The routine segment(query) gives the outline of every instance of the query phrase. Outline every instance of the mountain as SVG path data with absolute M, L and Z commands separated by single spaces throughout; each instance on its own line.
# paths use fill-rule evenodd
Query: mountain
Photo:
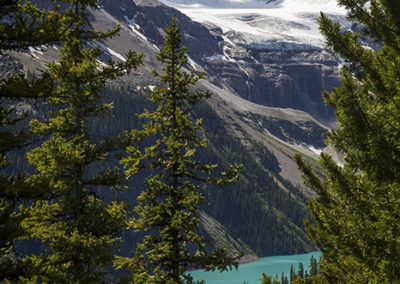
M 221 117 L 225 117 L 226 124 L 235 126 L 234 135 L 242 139 L 244 145 L 248 145 L 245 139 L 255 140 L 276 153 L 282 167 L 281 174 L 297 186 L 301 183 L 301 179 L 292 160 L 292 154 L 299 150 L 315 157 L 319 149 L 324 147 L 324 133 L 327 127 L 319 122 L 332 123 L 331 113 L 322 102 L 321 93 L 330 86 L 337 86 L 339 82 L 337 71 L 338 61 L 323 49 L 297 50 L 254 50 L 237 45 L 229 60 L 214 55 L 226 49 L 226 42 L 223 37 L 215 33 L 215 29 L 207 27 L 192 20 L 184 14 L 156 0 L 115 1 L 105 0 L 102 4 L 103 9 L 94 11 L 96 27 L 105 28 L 111 16 L 115 23 L 121 23 L 123 29 L 119 37 L 106 45 L 122 54 L 130 48 L 147 53 L 145 66 L 138 71 L 139 77 L 127 79 L 129 81 L 150 86 L 152 83 L 148 71 L 158 64 L 154 57 L 154 51 L 162 44 L 163 29 L 169 22 L 172 15 L 176 15 L 183 33 L 183 40 L 188 49 L 189 61 L 187 68 L 205 73 L 205 79 L 200 84 L 202 89 L 209 90 L 216 95 L 211 99 L 215 101 L 210 104 Z M 275 147 L 275 143 L 264 142 L 265 133 L 269 133 L 277 141 L 285 146 Z M 245 122 L 242 128 L 237 127 L 240 120 Z M 248 97 L 249 88 L 254 99 Z M 303 109 L 309 110 L 309 113 L 302 112 Z M 286 109 L 292 105 L 294 109 Z M 245 68 L 248 68 L 251 74 L 247 72 Z M 253 75 L 253 79 L 247 77 Z
M 305 111 L 328 124 L 333 120 L 332 111 L 325 107 L 320 96 L 323 89 L 330 89 L 340 83 L 337 74 L 338 60 L 323 50 L 323 40 L 318 27 L 317 21 L 320 11 L 327 13 L 346 28 L 350 28 L 350 24 L 346 22 L 344 10 L 338 7 L 335 0 L 279 0 L 275 1 L 241 0 L 208 0 L 202 1 L 160 0 L 165 4 L 176 8 L 193 20 L 200 22 L 209 27 L 211 32 L 222 40 L 219 41 L 220 51 L 210 56 L 204 55 L 198 63 L 206 68 L 211 77 L 212 82 L 231 91 L 248 100 L 259 104 L 280 107 L 288 107 Z
M 317 20 L 321 11 L 335 17 L 337 21 L 339 21 L 346 26 L 350 25 L 344 19 L 345 10 L 337 6 L 336 0 L 271 0 L 267 1 L 253 0 L 205 0 L 201 1 L 179 0 L 159 0 L 169 6 L 176 8 L 194 20 L 205 24 L 209 24 L 221 28 L 224 34 L 230 31 L 243 35 L 239 42 L 262 47 L 270 47 L 278 42 L 287 44 L 286 48 L 306 48 L 310 46 L 320 47 L 322 42 L 322 37 L 319 31 Z
M 321 9 L 327 11 L 341 23 L 345 23 L 343 12 L 330 1 L 307 1 L 303 0 L 265 1 L 248 0 L 238 1 L 172 1 L 162 0 L 166 5 L 154 0 L 140 0 L 132 2 L 120 1 L 103 1 L 103 7 L 110 15 L 122 22 L 135 33 L 156 45 L 162 44 L 163 29 L 172 15 L 176 14 L 179 19 L 181 27 L 184 32 L 184 41 L 188 49 L 192 69 L 206 72 L 207 79 L 217 86 L 252 102 L 263 105 L 275 107 L 291 108 L 305 111 L 324 123 L 329 125 L 333 123 L 333 111 L 324 106 L 321 96 L 322 90 L 328 90 L 340 83 L 338 73 L 339 60 L 323 49 L 322 37 L 318 31 L 317 18 Z M 179 9 L 180 13 L 171 7 Z
M 115 133 L 141 126 L 135 114 L 149 106 L 144 97 L 160 83 L 151 76 L 151 70 L 161 68 L 154 54 L 163 43 L 164 35 L 163 29 L 174 15 L 178 18 L 189 57 L 189 63 L 185 68 L 205 73 L 205 78 L 198 83 L 195 89 L 210 91 L 214 96 L 194 110 L 194 116 L 203 118 L 204 134 L 210 142 L 208 148 L 199 154 L 204 161 L 221 164 L 240 163 L 244 165 L 239 182 L 222 191 L 212 189 L 205 192 L 210 205 L 203 208 L 202 219 L 202 231 L 212 239 L 210 246 L 222 245 L 232 250 L 261 256 L 307 252 L 315 248 L 306 238 L 303 229 L 303 219 L 308 217 L 307 200 L 313 194 L 301 185 L 301 178 L 293 161 L 294 152 L 302 152 L 318 171 L 316 158 L 324 147 L 325 131 L 334 123 L 332 112 L 324 106 L 321 97 L 322 90 L 336 86 L 340 83 L 337 71 L 340 62 L 317 43 L 316 23 L 317 7 L 332 7 L 332 1 L 287 0 L 283 1 L 187 1 L 161 2 L 154 0 L 102 0 L 100 9 L 91 11 L 91 25 L 102 30 L 112 29 L 117 23 L 121 25 L 120 35 L 110 41 L 97 43 L 104 52 L 101 60 L 105 65 L 110 57 L 116 60 L 124 60 L 124 55 L 129 49 L 145 53 L 144 64 L 137 70 L 114 83 L 105 93 L 107 99 L 114 101 L 114 117 L 101 124 L 93 122 L 92 130 L 97 133 Z M 38 49 L 31 48 L 24 53 L 11 52 L 0 57 L 1 66 L 0 71 L 5 77 L 12 70 L 34 73 L 46 67 L 45 63 L 57 58 L 57 45 Z M 43 114 L 43 107 L 26 101 L 20 104 L 20 108 L 32 110 L 33 114 L 39 117 Z M 140 182 L 130 188 L 122 197 L 134 204 Z M 128 233 L 126 239 L 131 243 L 138 239 L 140 235 Z M 43 0 L 36 0 L 37 4 L 47 8 L 48 3 Z M 342 20 L 343 15 L 338 12 L 337 17 Z M 331 12 L 339 11 L 336 6 Z M 295 32 L 302 30 L 304 34 Z

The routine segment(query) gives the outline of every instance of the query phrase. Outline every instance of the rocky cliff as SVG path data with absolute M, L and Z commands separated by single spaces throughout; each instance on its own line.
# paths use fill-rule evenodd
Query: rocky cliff
M 329 90 L 340 83 L 338 73 L 338 60 L 321 47 L 322 43 L 307 44 L 300 42 L 260 38 L 249 40 L 246 32 L 238 32 L 231 30 L 224 30 L 214 23 L 206 22 L 201 24 L 192 20 L 184 14 L 155 0 L 137 0 L 133 1 L 119 0 L 115 1 L 103 0 L 103 7 L 108 13 L 145 38 L 154 45 L 159 46 L 163 43 L 163 29 L 168 23 L 173 14 L 177 17 L 183 33 L 184 43 L 187 47 L 192 69 L 206 72 L 206 76 L 212 83 L 233 93 L 249 101 L 266 106 L 290 108 L 306 111 L 316 118 L 328 124 L 333 121 L 333 111 L 328 109 L 322 101 L 321 94 L 323 90 Z M 247 14 L 234 17 L 253 26 L 257 24 L 271 26 L 276 19 L 261 17 L 251 14 L 247 10 Z M 278 29 L 285 25 L 293 27 L 308 29 L 305 25 L 294 21 L 277 25 L 274 29 Z

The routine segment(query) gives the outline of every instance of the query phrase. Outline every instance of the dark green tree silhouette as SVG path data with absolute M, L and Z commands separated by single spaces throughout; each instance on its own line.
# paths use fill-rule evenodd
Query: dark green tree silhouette
M 31 120 L 32 132 L 45 139 L 41 146 L 28 153 L 28 160 L 36 170 L 35 174 L 23 180 L 28 196 L 24 195 L 28 202 L 19 207 L 17 213 L 11 212 L 11 217 L 18 213 L 20 217 L 17 229 L 22 229 L 23 234 L 13 237 L 19 240 L 34 240 L 40 254 L 32 253 L 22 256 L 14 275 L 5 277 L 8 281 L 33 282 L 58 283 L 98 283 L 107 282 L 107 272 L 112 264 L 114 250 L 117 248 L 121 233 L 126 226 L 127 205 L 119 201 L 105 202 L 97 189 L 119 188 L 123 182 L 123 174 L 116 169 L 107 167 L 107 162 L 112 156 L 112 152 L 118 150 L 119 139 L 101 137 L 91 132 L 87 125 L 90 119 L 107 116 L 113 105 L 101 103 L 101 91 L 109 81 L 124 75 L 141 62 L 141 56 L 131 52 L 126 55 L 126 61 L 117 63 L 110 61 L 108 67 L 102 67 L 97 59 L 102 53 L 99 48 L 88 48 L 87 46 L 115 35 L 118 31 L 118 27 L 108 32 L 90 30 L 87 8 L 97 8 L 98 0 L 67 1 L 62 14 L 62 18 L 69 29 L 62 33 L 59 61 L 49 64 L 46 73 L 51 83 L 51 93 L 45 93 L 46 103 L 53 106 L 53 110 L 48 113 L 48 118 L 43 121 Z M 7 81 L 6 89 L 14 90 Z M 15 228 L 9 228 L 15 233 Z
M 260 279 L 261 283 L 262 284 L 279 284 L 281 283 L 277 277 L 272 278 L 272 277 L 264 273 L 262 273 L 262 278 Z
M 145 181 L 145 188 L 137 199 L 138 203 L 135 209 L 137 216 L 130 223 L 136 231 L 148 232 L 138 247 L 134 258 L 120 258 L 116 266 L 132 270 L 132 283 L 191 283 L 192 277 L 187 273 L 189 269 L 203 268 L 209 270 L 219 269 L 223 270 L 235 264 L 234 259 L 221 248 L 208 255 L 205 251 L 206 239 L 197 233 L 200 222 L 198 214 L 201 206 L 205 201 L 201 191 L 206 188 L 206 184 L 215 184 L 220 187 L 238 180 L 238 167 L 230 167 L 217 178 L 213 173 L 217 165 L 202 164 L 196 157 L 196 148 L 207 146 L 207 141 L 201 138 L 201 120 L 192 122 L 190 118 L 191 107 L 210 94 L 189 92 L 189 86 L 194 84 L 201 78 L 191 73 L 184 73 L 181 69 L 187 63 L 186 50 L 181 44 L 181 36 L 175 17 L 170 24 L 165 30 L 166 34 L 165 45 L 158 54 L 158 60 L 164 64 L 163 75 L 154 71 L 155 76 L 159 77 L 164 85 L 150 94 L 150 101 L 156 105 L 156 111 L 147 111 L 140 116 L 148 120 L 142 130 L 133 131 L 130 135 L 132 146 L 128 148 L 129 156 L 123 160 L 128 176 L 134 176 L 142 169 L 150 170 L 151 174 Z M 153 144 L 142 149 L 140 142 L 148 138 Z
M 18 70 L 7 70 L 12 72 L 10 76 L 0 78 L 0 206 L 0 283 L 6 279 L 18 279 L 19 276 L 29 272 L 29 264 L 22 262 L 14 243 L 19 238 L 23 238 L 25 234 L 24 230 L 20 227 L 20 223 L 24 216 L 18 207 L 23 204 L 34 199 L 46 198 L 46 188 L 33 188 L 26 183 L 26 175 L 14 173 L 10 175 L 10 168 L 15 168 L 15 161 L 7 160 L 6 155 L 13 150 L 20 149 L 31 143 L 30 131 L 20 125 L 26 117 L 26 113 L 18 113 L 9 101 L 15 103 L 24 99 L 33 99 L 52 95 L 53 83 L 50 77 L 44 72 L 35 79 L 29 79 Z M 29 1 L 23 2 L 12 0 L 0 0 L 0 56 L 9 51 L 19 51 L 24 48 L 60 43 L 65 32 L 69 28 L 68 20 L 57 8 L 46 11 L 38 8 Z
M 297 155 L 296 160 L 304 176 L 306 184 L 316 191 L 318 197 L 309 203 L 316 224 L 307 224 L 308 235 L 318 246 L 323 253 L 320 268 L 324 280 L 330 283 L 400 283 L 400 205 L 399 201 L 400 195 L 400 118 L 400 6 L 398 1 L 392 0 L 355 1 L 339 0 L 339 4 L 348 9 L 348 18 L 362 25 L 364 39 L 374 43 L 375 49 L 367 48 L 360 38 L 359 34 L 348 31 L 342 31 L 340 24 L 332 22 L 327 15 L 321 14 L 320 27 L 329 47 L 346 61 L 342 70 L 342 86 L 324 94 L 325 102 L 336 109 L 338 128 L 329 132 L 328 143 L 344 154 L 344 167 L 339 166 L 329 155 L 322 154 L 320 161 L 327 175 L 325 180 L 321 181 L 307 164 Z

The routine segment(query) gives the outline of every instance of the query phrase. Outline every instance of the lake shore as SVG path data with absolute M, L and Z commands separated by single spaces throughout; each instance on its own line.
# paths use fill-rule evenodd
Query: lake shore
M 244 264 L 256 261 L 260 259 L 257 255 L 245 254 L 247 255 L 243 255 L 239 260 L 238 263 L 240 264 Z
M 260 279 L 263 273 L 274 276 L 275 275 L 281 276 L 283 272 L 287 277 L 290 273 L 292 264 L 295 270 L 299 270 L 299 264 L 303 263 L 305 269 L 308 269 L 308 266 L 311 256 L 319 260 L 321 253 L 317 251 L 312 253 L 291 255 L 274 256 L 259 258 L 254 255 L 246 255 L 241 258 L 238 270 L 234 269 L 222 272 L 216 271 L 210 272 L 212 271 L 207 272 L 203 270 L 192 271 L 191 274 L 194 280 L 203 280 L 208 284 L 228 284 L 237 283 L 239 284 L 245 282 L 251 284 L 260 284 Z

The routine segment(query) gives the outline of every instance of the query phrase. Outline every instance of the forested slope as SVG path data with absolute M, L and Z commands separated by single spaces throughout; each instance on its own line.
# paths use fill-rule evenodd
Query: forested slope
M 223 190 L 205 190 L 209 205 L 202 208 L 204 212 L 215 219 L 223 228 L 225 236 L 218 234 L 217 238 L 232 239 L 243 246 L 242 252 L 252 251 L 260 256 L 306 252 L 315 249 L 305 237 L 303 226 L 303 219 L 308 217 L 306 206 L 306 197 L 300 189 L 299 173 L 294 170 L 293 153 L 297 151 L 306 152 L 310 157 L 314 155 L 303 143 L 323 146 L 323 133 L 325 128 L 304 112 L 262 106 L 254 111 L 255 105 L 242 99 L 240 108 L 231 108 L 230 101 L 240 99 L 228 92 L 203 81 L 196 87 L 211 90 L 213 95 L 210 101 L 201 103 L 194 111 L 193 119 L 203 118 L 204 136 L 210 141 L 207 149 L 198 152 L 198 157 L 208 163 L 221 165 L 232 164 L 243 164 L 239 181 Z M 150 41 L 145 41 L 124 26 L 119 36 L 101 46 L 105 53 L 101 59 L 105 63 L 111 57 L 120 57 L 127 48 L 137 48 L 146 54 L 143 66 L 128 76 L 119 79 L 103 91 L 105 102 L 114 102 L 113 117 L 88 121 L 92 136 L 116 135 L 122 132 L 141 127 L 142 123 L 137 116 L 145 108 L 152 108 L 145 96 L 159 83 L 149 76 L 151 69 L 160 68 L 153 55 L 157 48 Z M 38 70 L 46 69 L 45 63 L 57 58 L 58 50 L 57 46 L 48 46 L 42 50 L 38 49 L 31 49 L 18 53 L 12 52 L 1 57 L 1 73 L 5 78 L 14 70 L 34 77 Z M 25 153 L 40 144 L 41 140 L 37 136 L 35 143 L 8 154 L 12 163 L 3 170 L 9 174 L 18 172 L 29 173 L 33 170 L 24 157 Z M 18 101 L 17 109 L 28 111 L 31 115 L 22 123 L 26 126 L 30 118 L 44 119 L 51 106 L 42 104 L 42 99 Z M 146 173 L 136 176 L 127 189 L 122 191 L 119 197 L 134 205 Z M 104 9 L 93 12 L 93 22 L 100 26 L 111 26 L 117 23 L 117 18 L 112 18 Z M 142 235 L 131 232 L 125 233 L 127 242 L 121 251 L 132 252 L 135 243 Z M 100 169 L 88 167 L 86 175 L 91 176 Z M 108 165 L 118 166 L 117 155 Z M 110 197 L 99 189 L 99 194 L 105 198 Z M 10 100 L 8 105 L 15 105 L 16 101 Z M 217 240 L 210 243 L 222 243 Z M 250 133 L 257 133 L 256 137 Z M 246 124 L 247 130 L 242 127 Z M 191 26 L 191 22 L 185 24 Z
M 195 118 L 203 118 L 204 134 L 209 141 L 208 147 L 198 152 L 198 157 L 208 163 L 221 165 L 238 163 L 243 165 L 239 182 L 222 189 L 204 190 L 209 204 L 203 208 L 204 212 L 215 218 L 235 240 L 248 246 L 259 256 L 301 253 L 314 249 L 304 235 L 303 226 L 303 219 L 308 217 L 308 212 L 306 208 L 306 197 L 295 187 L 279 176 L 279 164 L 274 155 L 260 145 L 254 144 L 254 149 L 252 153 L 230 134 L 220 117 L 213 110 L 204 100 L 195 110 Z M 143 109 L 152 107 L 146 98 L 146 90 L 135 90 L 131 87 L 111 87 L 106 90 L 105 101 L 114 101 L 113 117 L 107 118 L 100 123 L 96 121 L 89 122 L 92 132 L 98 135 L 113 135 L 135 128 L 140 128 L 143 122 L 137 116 Z M 135 205 L 136 197 L 142 188 L 142 184 L 145 174 L 141 174 L 133 180 L 128 189 L 120 193 L 121 197 Z M 12 158 L 21 171 L 32 171 L 23 156 L 25 152 L 21 150 L 16 153 L 11 153 Z M 49 107 L 35 105 L 32 110 L 32 117 L 41 117 Z M 126 234 L 131 241 L 137 241 L 141 236 L 131 232 Z M 7 171 L 14 172 L 17 170 L 8 166 Z M 286 191 L 279 186 L 278 182 L 285 185 Z M 87 174 L 98 171 L 91 169 Z M 115 159 L 113 164 L 118 165 Z
M 198 157 L 205 162 L 219 165 L 239 163 L 243 165 L 239 181 L 223 189 L 205 190 L 209 204 L 203 208 L 206 213 L 213 217 L 225 227 L 227 234 L 247 245 L 259 255 L 270 255 L 299 253 L 312 250 L 313 248 L 309 241 L 305 238 L 303 228 L 303 219 L 308 217 L 306 206 L 306 198 L 298 189 L 279 176 L 279 164 L 273 154 L 261 146 L 255 146 L 253 155 L 227 130 L 223 120 L 218 116 L 205 100 L 195 110 L 195 118 L 203 118 L 204 134 L 209 141 L 208 147 L 198 152 Z M 146 91 L 133 91 L 132 87 L 109 89 L 108 99 L 114 101 L 114 117 L 108 119 L 101 125 L 94 123 L 93 131 L 118 132 L 140 127 L 141 123 L 136 114 L 142 112 L 143 108 L 152 108 L 145 98 Z M 135 196 L 140 188 L 142 178 L 138 177 L 123 196 L 131 202 L 135 200 Z M 286 191 L 279 186 L 277 181 L 285 185 Z M 257 157 L 263 157 L 262 163 L 257 162 Z

